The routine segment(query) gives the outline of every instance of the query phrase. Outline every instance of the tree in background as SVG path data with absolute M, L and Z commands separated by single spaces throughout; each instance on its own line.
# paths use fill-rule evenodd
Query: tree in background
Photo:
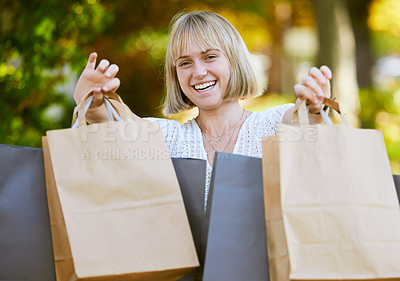
M 311 0 L 314 7 L 319 39 L 319 48 L 317 60 L 318 64 L 326 64 L 331 68 L 334 78 L 332 82 L 332 93 L 341 103 L 346 110 L 346 112 L 355 124 L 358 119 L 359 106 L 358 89 L 356 74 L 355 43 L 354 31 L 351 25 L 350 15 L 347 8 L 346 0 Z
M 65 1 L 52 0 L 42 1 L 37 0 L 24 1 L 0 0 L 0 99 L 1 106 L 0 115 L 0 143 L 34 146 L 40 146 L 42 136 L 46 129 L 58 128 L 68 126 L 70 122 L 73 103 L 68 98 L 66 94 L 58 90 L 55 86 L 66 77 L 64 70 L 69 67 L 73 69 L 81 68 L 81 62 L 85 60 L 84 48 L 91 45 L 94 39 L 112 19 L 112 15 L 106 14 L 102 5 L 93 0 Z
M 355 40 L 355 54 L 357 78 L 357 82 L 360 89 L 373 87 L 373 81 L 372 77 L 373 67 L 375 62 L 372 49 L 372 41 L 370 29 L 368 25 L 369 12 L 369 8 L 373 0 L 346 0 L 346 7 L 348 11 Z
M 377 62 L 372 72 L 373 76 L 374 87 L 366 88 L 360 92 L 360 97 L 362 106 L 362 110 L 360 114 L 360 119 L 364 127 L 375 128 L 382 130 L 391 164 L 393 173 L 400 174 L 400 31 L 399 20 L 400 14 L 400 1 L 396 0 L 373 0 L 368 8 L 369 14 L 368 19 L 368 23 L 371 39 L 371 49 L 375 59 Z
M 400 12 L 400 2 L 396 0 L 312 0 L 314 6 L 320 42 L 318 61 L 328 61 L 334 72 L 333 93 L 345 105 L 346 111 L 350 111 L 360 122 L 360 126 L 366 128 L 376 128 L 382 130 L 393 172 L 400 173 L 400 60 L 400 29 L 398 24 Z M 383 57 L 389 57 L 382 60 L 390 63 L 376 63 L 378 59 Z M 356 92 L 356 85 L 361 89 Z M 361 104 L 360 111 L 357 107 Z M 351 81 L 346 81 L 350 77 Z M 357 85 L 353 84 L 357 80 Z

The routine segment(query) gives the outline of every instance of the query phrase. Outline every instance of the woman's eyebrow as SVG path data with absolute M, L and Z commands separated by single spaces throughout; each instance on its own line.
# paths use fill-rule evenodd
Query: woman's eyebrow
M 174 61 L 179 61 L 177 60 L 187 58 L 190 56 L 188 55 L 184 55 L 179 57 Z
M 208 49 L 202 52 L 203 54 L 207 53 L 211 51 L 221 51 L 218 49 Z
M 206 50 L 201 52 L 201 54 L 205 54 L 211 51 L 221 51 L 218 49 L 208 49 Z M 191 57 L 188 55 L 184 55 L 179 57 L 174 61 L 178 61 L 179 59 L 183 59 Z

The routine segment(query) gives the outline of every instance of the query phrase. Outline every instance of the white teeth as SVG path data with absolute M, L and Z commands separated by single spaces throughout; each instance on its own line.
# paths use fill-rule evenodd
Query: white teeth
M 216 83 L 215 81 L 211 81 L 209 82 L 208 82 L 200 84 L 195 85 L 194 88 L 198 91 L 204 91 L 209 90 L 207 89 L 215 85 Z

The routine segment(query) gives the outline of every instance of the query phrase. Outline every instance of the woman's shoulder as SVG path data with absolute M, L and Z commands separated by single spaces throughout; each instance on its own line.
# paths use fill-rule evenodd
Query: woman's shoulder
M 180 122 L 172 119 L 161 118 L 151 117 L 145 117 L 141 119 L 151 122 L 157 122 L 159 125 L 167 142 L 171 141 L 175 139 L 179 136 L 180 126 Z
M 246 129 L 249 133 L 259 137 L 269 135 L 273 135 L 277 133 L 279 128 L 279 124 L 282 123 L 283 118 L 285 113 L 289 108 L 293 106 L 293 104 L 285 104 L 273 107 L 272 107 L 262 111 L 257 112 L 253 112 L 248 118 L 247 122 L 245 123 Z
M 160 118 L 150 117 L 146 117 L 145 120 L 153 122 L 158 122 L 163 132 L 165 137 L 168 139 L 179 139 L 183 138 L 183 139 L 188 136 L 193 137 L 198 134 L 198 128 L 195 119 L 192 119 L 187 121 L 182 124 L 179 121 L 171 119 Z

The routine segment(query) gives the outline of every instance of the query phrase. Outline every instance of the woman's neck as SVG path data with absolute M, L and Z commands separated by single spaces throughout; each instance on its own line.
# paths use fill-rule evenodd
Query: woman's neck
M 212 133 L 213 132 L 221 132 L 225 130 L 229 130 L 231 128 L 243 118 L 244 113 L 244 109 L 240 105 L 238 101 L 231 102 L 226 102 L 216 108 L 211 110 L 201 109 L 199 107 L 199 113 L 196 119 L 202 129 Z
M 219 151 L 232 153 L 236 144 L 239 132 L 242 125 L 250 113 L 243 109 L 237 101 L 235 102 L 226 102 L 216 108 L 217 109 L 209 110 L 199 109 L 199 114 L 196 121 L 199 126 L 202 133 L 204 148 L 207 154 L 207 158 L 211 166 L 213 165 L 215 151 Z

